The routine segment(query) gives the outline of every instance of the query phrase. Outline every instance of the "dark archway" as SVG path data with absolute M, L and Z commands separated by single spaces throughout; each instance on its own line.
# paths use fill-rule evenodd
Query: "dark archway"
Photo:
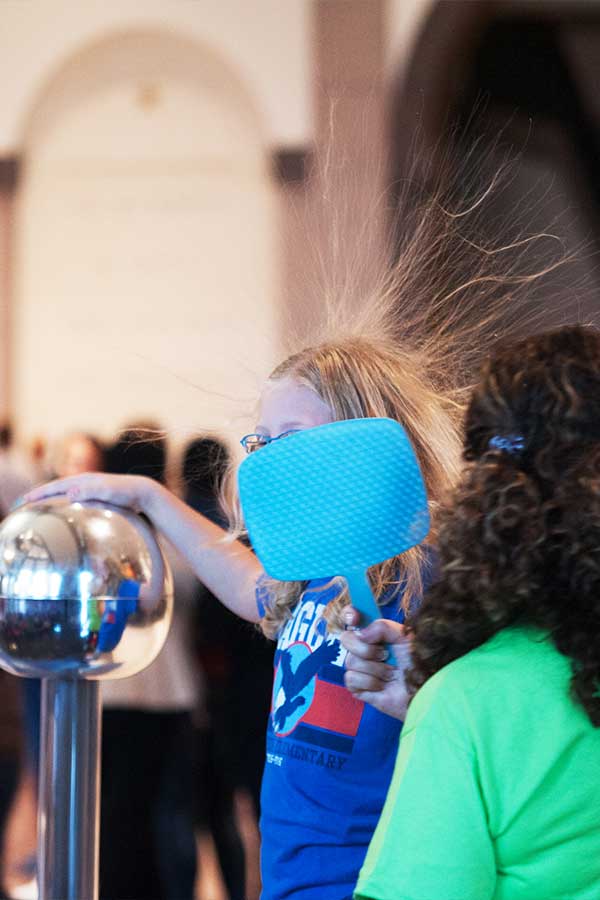
M 600 286 L 598 267 L 590 250 L 600 250 L 600 97 L 596 89 L 600 81 L 600 6 L 577 2 L 471 2 L 467 0 L 445 0 L 437 3 L 424 23 L 403 79 L 394 92 L 390 109 L 393 177 L 402 182 L 408 171 L 425 180 L 441 158 L 463 159 L 477 146 L 493 145 L 488 164 L 508 151 L 519 158 L 512 184 L 500 202 L 506 206 L 491 205 L 489 219 L 509 218 L 511 204 L 530 197 L 532 216 L 530 225 L 544 231 L 550 222 L 569 250 L 588 245 L 578 265 L 577 283 L 586 283 L 585 303 L 592 313 L 599 307 L 592 286 Z M 418 127 L 420 160 L 416 170 L 412 137 Z M 471 177 L 459 171 L 457 177 Z

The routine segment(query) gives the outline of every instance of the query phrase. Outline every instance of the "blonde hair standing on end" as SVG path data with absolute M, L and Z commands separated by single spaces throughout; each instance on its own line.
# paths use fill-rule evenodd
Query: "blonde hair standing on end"
M 500 222 L 495 237 L 490 237 L 482 212 L 511 180 L 515 162 L 506 159 L 487 177 L 484 171 L 492 155 L 479 145 L 459 161 L 446 158 L 435 173 L 427 169 L 423 178 L 429 189 L 415 192 L 410 178 L 388 234 L 388 243 L 374 248 L 367 221 L 356 236 L 356 254 L 347 250 L 337 262 L 335 252 L 326 259 L 317 245 L 313 276 L 318 276 L 313 288 L 317 302 L 309 303 L 318 320 L 297 339 L 292 334 L 288 357 L 270 374 L 268 382 L 289 377 L 314 391 L 330 408 L 335 420 L 381 416 L 395 419 L 404 427 L 414 447 L 424 478 L 429 499 L 432 527 L 426 543 L 434 543 L 437 532 L 437 513 L 446 490 L 454 484 L 460 468 L 460 428 L 473 370 L 500 337 L 535 330 L 544 321 L 553 298 L 545 277 L 572 259 L 556 234 L 529 232 L 528 224 L 533 208 L 511 208 L 510 230 Z M 393 585 L 402 586 L 402 605 L 407 611 L 422 592 L 422 575 L 427 553 L 422 545 L 370 569 L 369 576 L 377 599 L 389 599 Z M 260 626 L 268 637 L 275 638 L 291 614 L 306 584 L 269 580 L 270 604 Z M 340 610 L 349 600 L 345 588 L 328 608 L 327 618 L 331 628 L 341 627 Z M 335 226 L 344 216 L 324 210 L 332 225 L 321 232 L 335 249 L 343 246 Z M 244 529 L 230 479 L 227 506 L 237 527 L 231 534 L 239 535 Z

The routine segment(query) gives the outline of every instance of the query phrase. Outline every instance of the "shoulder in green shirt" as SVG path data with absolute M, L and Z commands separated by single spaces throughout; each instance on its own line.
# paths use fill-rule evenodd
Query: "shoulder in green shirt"
M 411 705 L 402 734 L 396 766 L 387 800 L 358 882 L 355 897 L 373 900 L 600 900 L 600 729 L 595 729 L 580 706 L 569 695 L 570 661 L 560 654 L 546 635 L 534 629 L 510 628 L 440 671 L 423 686 Z

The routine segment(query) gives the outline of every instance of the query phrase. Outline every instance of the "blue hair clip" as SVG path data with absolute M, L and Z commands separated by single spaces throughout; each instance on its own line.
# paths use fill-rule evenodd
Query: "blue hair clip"
M 488 447 L 491 449 L 503 451 L 513 454 L 517 454 L 524 449 L 525 443 L 524 438 L 519 435 L 504 435 L 506 436 L 494 435 L 489 441 Z

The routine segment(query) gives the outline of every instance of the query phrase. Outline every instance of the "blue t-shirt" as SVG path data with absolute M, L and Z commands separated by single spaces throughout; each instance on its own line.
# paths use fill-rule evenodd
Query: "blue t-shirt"
M 274 662 L 275 671 L 271 711 L 268 724 L 266 765 L 263 778 L 261 815 L 263 900 L 344 900 L 351 897 L 369 843 L 379 819 L 393 771 L 402 723 L 355 699 L 343 684 L 345 651 L 336 637 L 328 633 L 323 611 L 340 590 L 339 583 L 324 579 L 310 582 L 279 637 Z M 404 621 L 398 594 L 381 609 L 382 617 Z

